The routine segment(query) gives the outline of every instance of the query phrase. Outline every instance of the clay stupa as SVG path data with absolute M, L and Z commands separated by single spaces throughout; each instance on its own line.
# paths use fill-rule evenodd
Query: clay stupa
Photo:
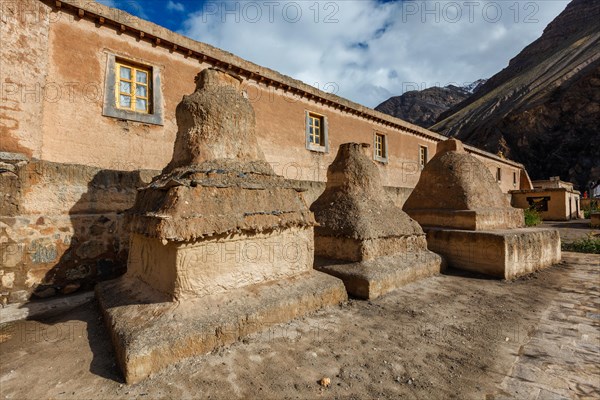
M 436 155 L 425 167 L 415 188 L 402 208 L 423 227 L 427 234 L 428 247 L 445 258 L 450 266 L 509 279 L 558 263 L 561 259 L 560 238 L 557 230 L 541 228 L 524 228 L 524 210 L 511 207 L 508 198 L 502 191 L 487 167 L 479 160 L 466 152 L 461 142 L 455 139 L 449 139 L 438 144 Z
M 326 259 L 345 261 L 344 263 L 319 260 L 318 269 L 343 279 L 349 294 L 357 297 L 372 299 L 414 280 L 439 273 L 442 265 L 442 258 L 428 250 L 425 234 L 417 222 L 411 218 L 391 201 L 385 193 L 377 167 L 365 152 L 369 145 L 354 143 L 341 144 L 334 162 L 328 168 L 326 190 L 311 206 L 319 225 L 315 229 L 315 254 Z
M 255 133 L 255 114 L 250 102 L 241 92 L 241 79 L 217 69 L 205 69 L 199 75 L 195 92 L 181 100 L 176 113 L 179 128 L 171 162 L 151 184 L 139 190 L 131 215 L 132 236 L 126 275 L 116 280 L 98 284 L 96 292 L 112 337 L 118 360 L 128 383 L 136 382 L 178 360 L 207 352 L 276 323 L 285 322 L 325 306 L 341 303 L 347 296 L 341 281 L 313 269 L 314 249 L 313 234 L 314 218 L 301 194 L 275 174 L 259 149 Z

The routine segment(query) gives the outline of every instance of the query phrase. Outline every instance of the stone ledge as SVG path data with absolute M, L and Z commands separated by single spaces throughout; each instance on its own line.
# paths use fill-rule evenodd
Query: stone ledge
M 415 209 L 411 209 L 405 210 L 411 217 L 418 221 L 421 226 L 440 227 L 445 227 L 449 229 L 484 230 L 496 229 L 519 228 L 524 226 L 523 210 L 515 208 L 508 208 L 504 209 L 487 209 L 471 210 Z
M 48 300 L 24 303 L 16 303 L 10 304 L 4 307 L 0 307 L 0 324 L 3 324 L 26 319 L 37 318 L 46 318 L 53 315 L 57 315 L 68 311 L 94 299 L 94 293 L 90 291 L 69 296 Z
M 430 250 L 442 255 L 451 267 L 489 275 L 505 279 L 512 279 L 561 262 L 561 243 L 558 230 L 542 228 L 531 228 L 479 231 L 457 230 L 437 228 L 426 228 L 428 246 Z
M 342 282 L 338 279 L 316 271 L 312 271 L 293 278 L 283 279 L 275 282 L 253 285 L 225 293 L 182 302 L 160 302 L 137 280 L 123 278 L 101 283 L 96 287 L 96 294 L 114 345 L 118 363 L 128 384 L 135 383 L 171 364 L 186 358 L 207 353 L 218 347 L 232 343 L 249 334 L 263 330 L 272 325 L 288 321 L 327 306 L 337 305 L 348 299 Z
M 408 253 L 379 258 L 374 260 L 352 263 L 333 264 L 337 261 L 318 257 L 315 265 L 315 269 L 342 279 L 349 294 L 362 299 L 374 299 L 409 283 L 438 274 L 445 268 L 442 257 L 430 251 L 422 251 L 417 253 Z

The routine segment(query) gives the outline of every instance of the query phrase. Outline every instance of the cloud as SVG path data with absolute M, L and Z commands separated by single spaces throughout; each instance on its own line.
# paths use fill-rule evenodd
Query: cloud
M 337 88 L 337 94 L 372 108 L 392 95 L 397 95 L 409 90 L 453 83 L 462 84 L 489 77 L 504 68 L 510 59 L 541 34 L 546 25 L 566 7 L 568 0 L 515 2 L 493 1 L 401 1 L 346 0 L 310 2 L 296 1 L 255 1 L 249 2 L 229 1 L 207 2 L 196 12 L 188 15 L 181 33 L 233 53 L 261 65 L 268 67 L 322 89 Z
M 169 0 L 166 7 L 168 9 L 166 10 L 172 11 L 183 12 L 185 9 L 184 5 L 182 3 L 176 2 Z

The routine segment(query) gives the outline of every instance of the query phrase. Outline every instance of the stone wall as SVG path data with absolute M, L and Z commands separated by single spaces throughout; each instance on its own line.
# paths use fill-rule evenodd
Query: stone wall
M 3 195 L 0 207 L 0 273 L 1 280 L 0 303 L 27 301 L 32 292 L 39 297 L 45 297 L 60 293 L 69 293 L 82 288 L 90 288 L 99 280 L 116 277 L 125 271 L 129 236 L 125 211 L 133 205 L 137 188 L 150 180 L 157 171 L 137 171 L 133 172 L 106 170 L 78 165 L 61 164 L 37 160 L 29 161 L 14 155 L 9 158 L 6 152 L 0 164 L 0 187 L 9 189 Z

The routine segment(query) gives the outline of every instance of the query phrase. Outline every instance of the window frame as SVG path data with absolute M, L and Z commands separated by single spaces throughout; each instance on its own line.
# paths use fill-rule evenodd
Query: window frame
M 145 114 L 151 114 L 152 108 L 151 95 L 153 90 L 151 81 L 152 77 L 151 68 L 127 62 L 117 58 L 115 65 L 116 71 L 115 87 L 116 105 L 118 109 Z M 121 82 L 125 82 L 130 84 L 130 93 L 121 92 Z M 128 108 L 123 106 L 121 103 L 121 96 L 125 96 L 130 98 L 130 105 Z M 141 99 L 146 101 L 146 106 L 144 110 L 137 110 L 137 100 Z M 140 82 L 137 78 L 138 72 L 146 73 L 146 83 Z M 129 69 L 131 75 L 129 80 L 122 77 L 121 71 L 124 69 Z M 145 87 L 146 89 L 146 96 L 139 96 L 137 93 L 138 86 Z
M 388 142 L 387 135 L 381 132 L 375 131 L 373 137 L 373 156 L 374 160 L 382 163 L 387 164 L 388 162 Z M 382 153 L 380 156 L 378 153 L 378 138 L 381 137 L 382 139 L 381 143 L 382 147 Z
M 143 61 L 133 59 L 129 57 L 108 53 L 106 66 L 104 100 L 102 115 L 108 117 L 154 125 L 164 125 L 162 89 L 161 89 L 160 68 Z M 118 99 L 120 84 L 120 67 L 117 65 L 123 65 L 127 67 L 132 66 L 149 72 L 148 81 L 147 106 L 148 112 L 135 111 L 132 109 L 120 108 Z
M 305 133 L 306 149 L 310 151 L 326 153 L 329 153 L 328 128 L 328 122 L 327 117 L 321 114 L 311 111 L 305 110 Z M 312 142 L 311 138 L 315 135 L 310 133 L 311 124 L 311 120 L 318 120 L 321 122 L 319 123 L 320 137 L 319 144 Z M 314 130 L 314 124 L 313 127 Z
M 496 175 L 496 179 L 498 183 L 502 182 L 502 169 L 499 167 L 497 167 Z
M 424 145 L 419 145 L 419 156 L 418 154 L 420 168 L 423 169 L 428 162 L 429 161 L 429 157 L 428 146 Z M 423 155 L 423 149 L 424 151 L 424 158 Z

